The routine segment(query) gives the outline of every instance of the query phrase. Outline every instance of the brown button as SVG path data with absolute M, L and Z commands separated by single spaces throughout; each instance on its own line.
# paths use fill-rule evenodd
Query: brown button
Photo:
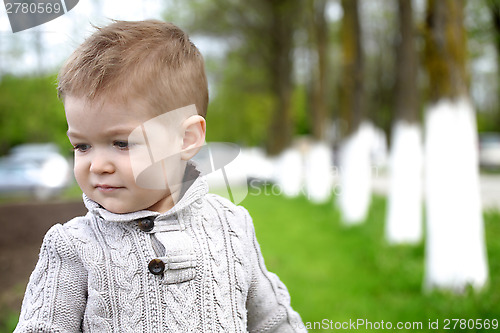
M 147 232 L 153 230 L 154 226 L 154 221 L 151 219 L 142 219 L 138 221 L 138 226 L 142 231 Z
M 159 275 L 163 273 L 165 269 L 165 265 L 163 261 L 159 259 L 152 259 L 149 263 L 148 268 L 151 273 L 155 275 Z

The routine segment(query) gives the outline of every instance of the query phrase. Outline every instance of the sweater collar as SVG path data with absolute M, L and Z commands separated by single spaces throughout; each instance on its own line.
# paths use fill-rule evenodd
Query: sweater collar
M 101 217 L 108 221 L 117 222 L 127 222 L 145 218 L 152 217 L 156 220 L 161 220 L 170 218 L 194 203 L 208 193 L 208 185 L 205 177 L 200 176 L 199 172 L 195 167 L 188 165 L 184 179 L 184 184 L 183 189 L 181 192 L 181 199 L 167 212 L 163 213 L 147 210 L 142 210 L 134 212 L 119 214 L 110 212 L 101 206 L 96 202 L 92 200 L 83 193 L 83 200 L 85 205 L 89 212 Z

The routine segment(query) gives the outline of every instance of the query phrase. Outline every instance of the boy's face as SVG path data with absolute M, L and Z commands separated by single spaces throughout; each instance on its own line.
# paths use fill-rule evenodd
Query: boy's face
M 152 117 L 144 105 L 132 102 L 126 103 L 90 103 L 87 99 L 65 96 L 65 108 L 68 125 L 68 138 L 75 149 L 74 166 L 75 177 L 82 191 L 91 199 L 113 213 L 126 213 L 145 209 L 162 212 L 169 210 L 174 204 L 177 193 L 169 188 L 161 189 L 148 189 L 137 186 L 129 154 L 132 149 L 137 149 L 127 141 L 131 132 Z M 168 133 L 170 140 L 164 144 L 173 152 L 180 152 L 182 139 L 179 131 L 173 130 Z M 183 164 L 178 153 L 169 161 L 173 165 L 178 165 L 178 175 Z

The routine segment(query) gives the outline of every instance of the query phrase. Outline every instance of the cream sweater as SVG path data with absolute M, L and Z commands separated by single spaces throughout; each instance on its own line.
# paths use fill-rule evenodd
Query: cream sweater
M 216 195 L 207 194 L 208 188 L 203 178 L 198 178 L 189 188 L 180 201 L 167 213 L 144 211 L 125 214 L 114 214 L 102 208 L 96 203 L 85 197 L 84 202 L 89 211 L 86 216 L 75 218 L 63 225 L 54 225 L 45 236 L 37 265 L 30 278 L 23 302 L 20 319 L 15 333 L 28 332 L 128 332 L 132 333 L 147 332 L 301 332 L 305 330 L 300 317 L 290 306 L 290 298 L 286 288 L 276 275 L 267 271 L 255 235 L 253 224 L 247 211 Z

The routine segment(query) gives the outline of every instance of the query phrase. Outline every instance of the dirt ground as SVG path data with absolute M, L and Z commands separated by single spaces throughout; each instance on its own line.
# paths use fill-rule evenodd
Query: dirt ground
M 0 206 L 0 313 L 11 312 L 19 312 L 26 285 L 30 275 L 37 261 L 39 251 L 44 235 L 51 226 L 57 223 L 64 223 L 73 217 L 86 214 L 86 210 L 82 202 L 74 202 L 32 203 L 3 204 Z

